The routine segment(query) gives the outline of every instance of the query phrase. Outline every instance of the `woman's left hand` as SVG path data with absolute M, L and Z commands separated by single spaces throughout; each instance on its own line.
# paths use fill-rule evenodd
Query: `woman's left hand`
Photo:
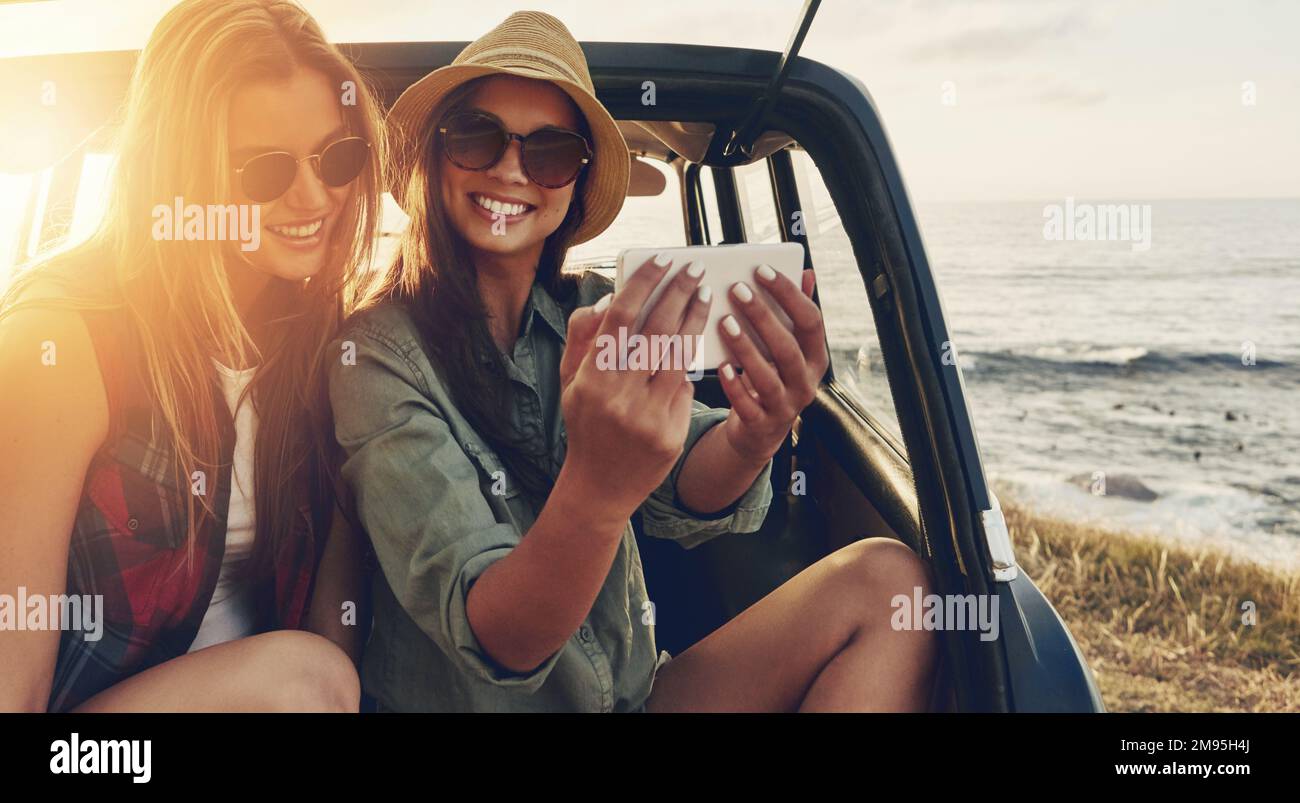
M 765 463 L 778 450 L 798 415 L 814 398 L 829 361 L 822 313 L 811 297 L 815 279 L 812 270 L 803 271 L 801 288 L 765 265 L 755 271 L 755 281 L 773 296 L 794 324 L 791 333 L 752 288 L 742 281 L 730 288 L 733 303 L 763 341 L 772 360 L 767 360 L 749 335 L 727 316 L 719 323 L 721 336 L 735 359 L 719 367 L 719 380 L 731 404 L 731 413 L 722 425 L 732 448 L 745 459 Z

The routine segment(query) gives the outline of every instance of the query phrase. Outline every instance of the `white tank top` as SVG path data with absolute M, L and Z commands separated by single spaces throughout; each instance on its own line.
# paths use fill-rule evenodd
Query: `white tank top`
M 257 369 L 233 370 L 213 360 L 221 379 L 225 399 L 233 417 L 236 436 L 233 461 L 224 555 L 217 584 L 212 599 L 189 651 L 193 652 L 202 648 L 252 635 L 255 631 L 256 619 L 255 600 L 249 583 L 235 581 L 236 568 L 242 567 L 251 554 L 255 533 L 255 514 L 253 476 L 253 459 L 257 420 L 250 398 L 246 398 L 235 408 Z

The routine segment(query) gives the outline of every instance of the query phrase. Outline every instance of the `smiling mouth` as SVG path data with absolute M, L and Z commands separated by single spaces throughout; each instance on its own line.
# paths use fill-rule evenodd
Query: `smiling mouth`
M 507 218 L 520 217 L 534 210 L 536 207 L 528 204 L 504 202 L 476 193 L 470 193 L 469 198 L 476 205 L 491 215 L 502 215 Z
M 323 227 L 324 217 L 306 224 L 289 226 L 275 225 L 265 226 L 268 230 L 288 240 L 305 242 L 313 239 Z

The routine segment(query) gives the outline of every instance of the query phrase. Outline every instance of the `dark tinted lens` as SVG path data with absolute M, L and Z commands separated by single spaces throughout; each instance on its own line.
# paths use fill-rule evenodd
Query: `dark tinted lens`
M 527 137 L 524 147 L 523 164 L 530 177 L 540 185 L 552 188 L 564 186 L 574 180 L 580 169 L 587 150 L 584 140 L 576 133 L 547 129 L 535 132 Z
M 495 163 L 504 149 L 505 133 L 500 124 L 491 118 L 475 114 L 466 114 L 452 117 L 445 126 L 444 145 L 448 157 L 457 165 L 465 169 L 476 170 L 484 169 Z
M 297 161 L 287 153 L 276 152 L 261 155 L 254 158 L 245 164 L 241 176 L 244 193 L 252 200 L 258 202 L 268 202 L 277 198 L 284 194 L 292 184 L 296 174 Z
M 333 187 L 341 187 L 356 179 L 369 161 L 369 147 L 364 139 L 357 137 L 351 137 L 330 144 L 321 155 L 319 163 L 321 180 L 327 185 Z

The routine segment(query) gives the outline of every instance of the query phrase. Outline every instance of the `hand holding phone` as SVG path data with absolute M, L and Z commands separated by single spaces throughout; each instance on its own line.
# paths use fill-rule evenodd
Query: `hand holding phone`
M 734 285 L 742 281 L 767 305 L 785 328 L 792 331 L 793 324 L 783 309 L 754 278 L 754 272 L 762 265 L 768 266 L 791 281 L 796 287 L 800 285 L 804 258 L 803 247 L 796 243 L 672 247 L 663 249 L 643 248 L 626 249 L 619 254 L 615 282 L 616 295 L 647 261 L 658 255 L 670 261 L 670 268 L 650 296 L 632 328 L 634 333 L 639 331 L 663 291 L 677 274 L 693 263 L 702 264 L 705 270 L 699 286 L 709 288 L 711 303 L 708 320 L 687 370 L 693 373 L 716 369 L 724 362 L 735 361 L 720 332 L 720 323 L 731 315 L 767 359 L 771 358 L 765 342 L 752 328 L 746 316 L 734 309 L 732 291 Z

